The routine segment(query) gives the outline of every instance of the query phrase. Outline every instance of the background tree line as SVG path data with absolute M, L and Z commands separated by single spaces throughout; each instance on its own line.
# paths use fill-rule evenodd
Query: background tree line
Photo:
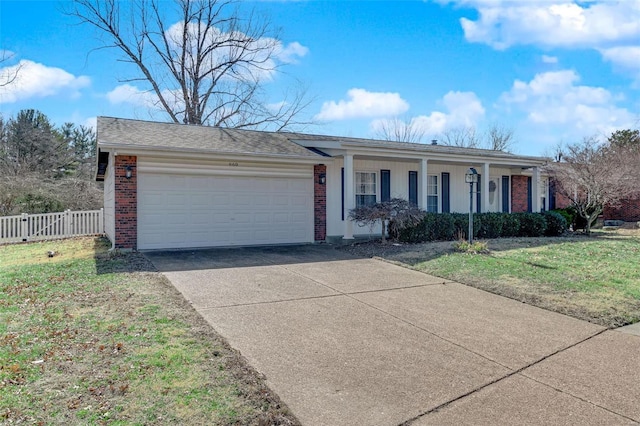
M 102 190 L 93 179 L 95 163 L 96 137 L 92 128 L 66 123 L 59 127 L 54 126 L 45 114 L 38 110 L 21 110 L 15 117 L 7 119 L 0 117 L 0 215 L 10 215 L 24 213 L 43 213 L 71 209 L 78 210 L 97 209 L 102 207 Z

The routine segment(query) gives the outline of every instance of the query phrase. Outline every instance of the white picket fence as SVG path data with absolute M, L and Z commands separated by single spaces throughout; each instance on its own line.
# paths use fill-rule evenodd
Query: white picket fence
M 33 241 L 49 240 L 79 236 L 99 235 L 104 233 L 104 213 L 102 209 L 90 211 L 75 211 L 67 210 L 63 212 L 39 214 L 28 214 L 0 217 L 0 244 Z

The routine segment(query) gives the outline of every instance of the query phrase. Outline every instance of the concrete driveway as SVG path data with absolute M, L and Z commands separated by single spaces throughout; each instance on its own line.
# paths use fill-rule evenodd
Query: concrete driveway
M 640 336 L 608 329 L 378 260 L 354 258 L 329 246 L 294 246 L 275 248 L 247 248 L 145 253 L 205 319 L 256 367 L 304 425 L 553 424 L 634 424 L 640 421 Z

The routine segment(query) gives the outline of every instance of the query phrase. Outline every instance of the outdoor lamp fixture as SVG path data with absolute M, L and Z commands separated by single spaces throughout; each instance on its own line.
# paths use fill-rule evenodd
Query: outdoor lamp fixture
M 322 185 L 324 185 L 326 182 L 326 174 L 324 173 L 320 173 L 319 176 L 318 183 Z
M 132 175 L 132 167 L 128 165 L 125 169 L 125 175 L 126 179 L 131 179 Z
M 468 238 L 470 245 L 473 241 L 473 185 L 478 182 L 478 173 L 475 168 L 471 167 L 465 175 L 465 182 L 469 183 L 470 187 L 469 196 L 470 196 L 469 213 L 469 223 Z

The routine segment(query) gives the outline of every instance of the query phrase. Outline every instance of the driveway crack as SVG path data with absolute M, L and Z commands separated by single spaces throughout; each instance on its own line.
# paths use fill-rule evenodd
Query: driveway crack
M 559 349 L 537 360 L 492 381 L 480 386 L 441 404 L 399 424 L 399 426 L 408 426 L 417 420 L 432 413 L 439 411 L 456 402 L 474 394 L 488 387 L 521 373 L 525 370 L 538 364 L 554 356 L 588 341 L 610 330 L 602 329 L 595 333 L 570 345 Z M 539 383 L 555 390 L 559 391 L 607 411 L 635 422 L 637 421 L 626 416 L 615 412 L 592 402 L 560 390 L 540 381 L 534 380 Z M 528 375 L 522 374 L 526 378 L 531 379 Z M 457 345 L 465 349 L 463 346 Z

